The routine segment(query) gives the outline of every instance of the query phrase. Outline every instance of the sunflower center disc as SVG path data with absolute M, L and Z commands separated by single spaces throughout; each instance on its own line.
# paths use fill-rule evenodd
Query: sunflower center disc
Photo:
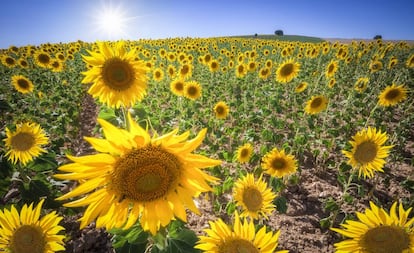
M 385 99 L 388 100 L 393 100 L 398 97 L 399 97 L 400 93 L 400 91 L 395 89 L 388 91 L 385 96 Z
M 11 142 L 12 147 L 17 150 L 20 151 L 26 151 L 28 150 L 34 145 L 35 141 L 34 137 L 29 133 L 22 132 L 12 137 Z
M 216 109 L 216 112 L 219 114 L 223 114 L 224 112 L 224 108 L 222 106 L 218 106 Z
M 28 80 L 20 79 L 17 81 L 18 86 L 24 89 L 27 89 L 29 87 L 29 83 L 26 81 Z
M 195 96 L 197 93 L 197 88 L 195 87 L 189 87 L 188 91 L 187 91 L 190 96 Z
M 40 54 L 38 58 L 39 62 L 46 64 L 48 64 L 50 61 L 50 57 L 48 55 L 44 54 Z
M 114 167 L 115 169 L 112 175 L 112 181 L 114 189 L 120 197 L 124 197 L 131 200 L 143 202 L 156 200 L 162 198 L 167 195 L 177 182 L 180 175 L 181 164 L 175 155 L 167 152 L 161 148 L 156 146 L 150 146 L 130 151 L 129 153 L 118 159 Z
M 272 168 L 276 170 L 280 170 L 285 168 L 286 166 L 286 161 L 282 158 L 275 158 L 272 162 Z
M 284 77 L 288 76 L 292 74 L 294 68 L 293 64 L 289 63 L 282 67 L 281 71 L 281 75 Z
M 382 226 L 373 228 L 366 232 L 362 239 L 362 245 L 367 252 L 372 253 L 400 253 L 404 250 L 409 248 L 410 241 L 409 236 L 403 228 L 392 226 Z
M 244 190 L 242 198 L 243 198 L 243 202 L 246 206 L 249 211 L 253 211 L 254 212 L 260 210 L 262 206 L 263 200 L 261 193 L 255 188 L 249 187 Z
M 230 240 L 223 243 L 219 249 L 219 253 L 259 253 L 259 250 L 250 242 L 246 240 L 240 239 L 233 239 L 235 240 Z
M 244 148 L 245 149 L 242 149 L 240 153 L 240 157 L 243 158 L 247 157 L 249 155 L 249 151 L 248 150 Z
M 319 108 L 317 107 L 321 106 L 322 102 L 322 99 L 319 97 L 314 99 L 313 99 L 310 106 L 312 107 L 310 108 Z
M 16 230 L 13 235 L 11 241 L 11 251 L 14 253 L 25 253 L 29 252 L 34 253 L 40 253 L 44 252 L 45 242 L 41 229 L 38 227 L 30 225 L 23 225 Z
M 357 162 L 361 164 L 365 164 L 373 161 L 377 155 L 377 145 L 371 141 L 367 141 L 363 142 L 358 145 L 354 154 L 354 157 Z
M 105 84 L 111 88 L 115 90 L 125 90 L 129 88 L 133 83 L 133 70 L 130 64 L 118 58 L 114 58 L 109 60 L 104 64 L 102 72 L 103 79 Z

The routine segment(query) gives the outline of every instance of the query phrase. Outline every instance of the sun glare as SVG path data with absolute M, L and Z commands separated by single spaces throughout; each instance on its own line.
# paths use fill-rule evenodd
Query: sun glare
M 120 39 L 130 36 L 128 28 L 130 23 L 135 17 L 129 17 L 127 11 L 119 4 L 115 6 L 111 4 L 108 5 L 104 4 L 93 14 L 94 26 L 96 31 L 99 35 L 111 40 L 114 39 Z

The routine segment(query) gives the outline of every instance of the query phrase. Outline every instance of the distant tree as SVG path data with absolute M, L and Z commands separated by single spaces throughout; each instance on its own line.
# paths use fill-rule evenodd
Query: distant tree
M 284 35 L 283 30 L 276 30 L 275 33 L 275 35 L 279 36 L 283 36 Z
M 259 35 L 256 33 L 253 35 L 256 37 Z
M 381 40 L 382 38 L 382 36 L 380 35 L 375 35 L 373 39 L 376 40 Z

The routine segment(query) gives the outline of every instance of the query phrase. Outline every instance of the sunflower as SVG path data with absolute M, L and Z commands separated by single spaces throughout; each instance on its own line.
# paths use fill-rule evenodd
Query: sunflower
M 390 69 L 394 68 L 397 64 L 398 63 L 398 59 L 395 57 L 393 57 L 389 60 L 387 68 Z
M 202 96 L 201 95 L 202 90 L 201 86 L 198 82 L 194 81 L 188 81 L 190 82 L 185 82 L 184 89 L 184 96 L 192 100 L 195 100 Z
M 365 77 L 359 77 L 354 86 L 354 89 L 359 92 L 361 93 L 366 90 L 367 86 L 369 82 L 369 78 Z
M 310 100 L 307 101 L 305 108 L 305 112 L 309 114 L 316 114 L 326 109 L 328 104 L 328 100 L 325 96 L 321 95 L 317 95 L 319 96 L 312 96 Z
M 236 66 L 236 77 L 239 78 L 243 78 L 247 73 L 247 66 L 245 64 L 241 63 Z
M 255 71 L 257 67 L 257 63 L 255 61 L 251 61 L 247 64 L 248 70 L 248 72 L 253 72 Z
M 11 68 L 15 66 L 16 65 L 16 61 L 13 57 L 9 56 L 4 56 L 2 57 L 1 58 L 2 64 L 8 67 L 9 68 Z
M 334 75 L 338 69 L 338 62 L 334 60 L 330 60 L 332 61 L 327 65 L 325 73 L 326 77 L 330 78 L 334 76 Z
M 264 67 L 260 69 L 258 74 L 260 79 L 265 80 L 271 75 L 271 71 L 270 68 L 266 67 Z
M 235 182 L 233 195 L 237 205 L 241 207 L 243 211 L 240 215 L 242 217 L 250 217 L 254 219 L 258 219 L 261 217 L 267 218 L 275 209 L 273 202 L 276 196 L 262 179 L 262 175 L 260 175 L 259 179 L 256 181 L 253 174 L 250 173 L 245 176 L 239 179 Z
M 276 72 L 276 80 L 281 83 L 287 83 L 294 79 L 298 74 L 300 70 L 300 64 L 291 59 L 292 60 L 287 60 L 282 63 L 278 68 Z
M 205 229 L 206 236 L 201 235 L 195 248 L 199 249 L 207 253 L 234 253 L 238 252 L 255 253 L 287 253 L 287 250 L 278 251 L 274 251 L 278 244 L 278 240 L 280 233 L 280 229 L 275 233 L 271 232 L 266 232 L 268 227 L 264 226 L 256 233 L 253 221 L 247 221 L 245 217 L 242 222 L 237 212 L 235 212 L 235 216 L 233 228 L 231 228 L 220 219 L 209 222 L 210 228 Z
M 184 91 L 185 83 L 183 80 L 178 78 L 178 79 L 173 80 L 170 84 L 170 89 L 172 92 L 174 94 L 178 96 L 182 96 L 184 95 Z
M 52 72 L 62 72 L 64 68 L 64 63 L 57 59 L 53 59 L 50 64 L 50 69 L 51 67 Z
M 179 75 L 181 79 L 186 79 L 191 77 L 192 75 L 192 65 L 187 63 L 186 63 L 181 66 L 179 71 Z
M 32 81 L 25 77 L 21 75 L 15 75 L 17 76 L 12 76 L 12 83 L 16 90 L 24 94 L 32 92 L 34 88 Z
M 43 130 L 39 125 L 35 123 L 28 123 L 17 124 L 15 132 L 12 131 L 6 127 L 6 134 L 7 138 L 4 139 L 6 148 L 8 149 L 5 156 L 9 156 L 8 160 L 10 160 L 15 164 L 19 161 L 24 165 L 31 161 L 42 153 L 47 151 L 40 147 L 40 145 L 48 144 L 48 139 Z
M 98 227 L 104 226 L 108 229 L 118 227 L 126 229 L 132 226 L 139 219 L 143 229 L 155 235 L 161 226 L 165 226 L 176 217 L 186 222 L 186 215 L 185 206 L 195 213 L 200 214 L 192 199 L 200 193 L 212 190 L 208 183 L 218 180 L 204 172 L 200 169 L 218 165 L 222 162 L 201 155 L 190 153 L 200 145 L 206 134 L 206 128 L 199 132 L 194 139 L 188 141 L 189 131 L 177 136 L 178 129 L 161 136 L 156 135 L 151 138 L 147 131 L 143 129 L 127 114 L 127 123 L 129 130 L 119 129 L 102 119 L 97 120 L 102 127 L 105 139 L 86 137 L 84 138 L 100 153 L 79 157 L 68 156 L 74 163 L 61 166 L 58 170 L 70 173 L 54 175 L 57 178 L 67 180 L 76 180 L 80 183 L 78 187 L 58 198 L 58 201 L 75 197 L 79 198 L 63 205 L 70 207 L 88 206 L 80 219 L 82 228 L 95 219 Z
M 384 106 L 393 106 L 403 101 L 407 98 L 407 95 L 408 89 L 401 85 L 392 84 L 391 86 L 388 86 L 380 93 L 379 98 L 379 105 Z
M 331 78 L 330 80 L 329 78 L 328 84 L 327 84 L 329 88 L 333 88 L 334 87 L 336 83 L 336 79 L 335 78 Z
M 58 233 L 65 229 L 57 224 L 64 218 L 57 215 L 55 211 L 49 213 L 40 219 L 40 215 L 44 199 L 42 199 L 33 209 L 33 202 L 28 207 L 27 204 L 23 205 L 20 215 L 14 205 L 12 205 L 10 210 L 4 209 L 4 211 L 0 210 L 0 251 L 3 251 L 15 253 L 25 253 L 29 252 L 38 253 L 50 253 L 65 250 L 63 241 L 65 237 L 64 235 L 58 235 Z
M 387 141 L 388 138 L 385 132 L 378 131 L 374 128 L 369 127 L 368 129 L 364 129 L 358 132 L 353 136 L 353 140 L 348 142 L 352 145 L 352 151 L 347 151 L 343 150 L 342 153 L 349 159 L 347 163 L 353 167 L 359 170 L 359 178 L 363 173 L 364 177 L 372 177 L 375 171 L 383 172 L 383 167 L 385 163 L 385 159 L 388 155 L 389 151 L 393 146 L 386 146 L 382 145 Z
M 296 93 L 300 93 L 307 89 L 308 83 L 306 82 L 302 82 L 300 83 L 296 86 L 295 91 Z
M 119 41 L 111 48 L 108 43 L 98 42 L 99 52 L 100 53 L 89 51 L 90 56 L 83 55 L 84 61 L 93 67 L 83 73 L 84 77 L 81 83 L 93 83 L 88 92 L 94 97 L 98 97 L 100 102 L 104 103 L 111 107 L 132 106 L 136 101 L 140 101 L 146 95 L 147 81 L 147 76 L 146 74 L 147 68 L 144 62 L 135 60 L 136 54 L 135 50 L 126 51 L 124 47 L 124 42 Z
M 209 64 L 209 68 L 210 72 L 217 72 L 220 68 L 219 62 L 216 60 L 212 60 Z
M 375 60 L 371 62 L 369 66 L 369 68 L 372 74 L 373 73 L 374 73 L 382 69 L 383 67 L 383 66 L 382 62 L 378 60 Z
M 412 208 L 405 210 L 401 202 L 397 211 L 397 202 L 394 202 L 389 213 L 370 202 L 370 208 L 367 208 L 364 213 L 356 212 L 358 221 L 347 220 L 344 224 L 341 224 L 342 228 L 330 228 L 334 231 L 349 238 L 343 241 L 334 244 L 337 252 L 349 253 L 356 252 L 394 253 L 401 253 L 403 252 L 410 253 L 414 252 L 414 232 L 411 228 L 414 223 L 414 218 L 408 219 L 410 213 Z
M 228 116 L 229 112 L 229 108 L 227 104 L 225 102 L 221 101 L 219 101 L 214 107 L 214 112 L 217 119 L 224 119 Z
M 49 67 L 51 62 L 51 58 L 49 54 L 45 52 L 41 51 L 39 51 L 35 53 L 34 58 L 35 63 L 40 67 L 47 68 Z
M 161 68 L 157 68 L 153 70 L 153 79 L 158 82 L 162 81 L 164 78 L 164 73 L 162 69 Z
M 409 68 L 414 68 L 414 54 L 411 55 L 407 58 L 406 63 L 405 65 Z
M 237 160 L 241 163 L 244 163 L 249 161 L 253 153 L 253 148 L 251 144 L 250 143 L 246 143 L 238 148 L 236 152 L 237 156 Z
M 280 150 L 280 151 L 276 148 L 275 148 L 269 152 L 263 157 L 261 166 L 266 170 L 264 172 L 274 177 L 281 177 L 294 173 L 297 169 L 297 162 L 294 156 L 289 154 L 285 154 L 285 150 Z
M 174 78 L 176 74 L 176 70 L 175 66 L 171 65 L 168 65 L 167 72 L 170 78 Z

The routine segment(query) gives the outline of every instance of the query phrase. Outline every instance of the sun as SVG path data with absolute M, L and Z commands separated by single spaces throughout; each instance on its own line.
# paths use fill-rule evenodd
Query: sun
M 132 27 L 131 22 L 137 17 L 131 17 L 126 10 L 125 7 L 120 4 L 116 5 L 112 3 L 106 3 L 100 5 L 92 15 L 93 21 L 93 25 L 97 33 L 106 39 L 112 40 L 125 38 L 130 36 L 130 32 L 128 28 Z

